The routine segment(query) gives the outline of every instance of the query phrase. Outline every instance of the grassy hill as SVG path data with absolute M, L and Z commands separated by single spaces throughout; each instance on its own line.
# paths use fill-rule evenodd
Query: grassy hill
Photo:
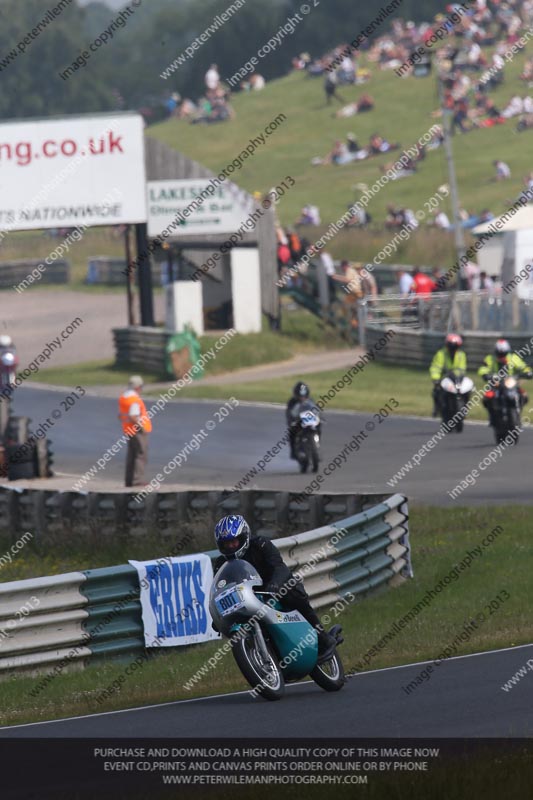
M 425 78 L 398 78 L 393 71 L 381 71 L 369 64 L 372 71 L 371 81 L 363 86 L 343 86 L 338 90 L 346 102 L 354 101 L 364 92 L 371 93 L 376 103 L 374 110 L 348 119 L 335 119 L 334 114 L 340 104 L 326 105 L 322 79 L 295 73 L 268 84 L 262 92 L 235 94 L 233 100 L 237 118 L 226 123 L 211 126 L 193 125 L 173 118 L 151 128 L 149 134 L 217 172 L 224 167 L 282 111 L 288 118 L 233 175 L 235 182 L 249 191 L 266 191 L 290 174 L 297 183 L 280 202 L 278 209 L 282 224 L 294 223 L 303 204 L 311 203 L 319 206 L 324 224 L 336 220 L 359 196 L 354 188 L 357 183 L 373 184 L 381 175 L 380 166 L 394 161 L 398 151 L 371 159 L 342 166 L 312 166 L 311 158 L 329 153 L 334 140 L 351 131 L 365 144 L 374 131 L 405 148 L 411 146 L 437 121 L 430 116 L 438 106 L 435 75 Z M 475 213 L 488 206 L 496 215 L 506 210 L 522 188 L 523 174 L 533 169 L 532 132 L 515 133 L 515 118 L 502 125 L 455 136 L 453 142 L 461 205 Z M 443 148 L 429 152 L 416 175 L 387 184 L 371 201 L 368 208 L 377 224 L 384 222 L 386 204 L 393 203 L 424 210 L 424 203 L 448 180 Z M 448 263 L 453 251 L 451 235 L 424 231 L 418 233 L 391 261 L 398 263 L 411 257 L 411 263 Z M 390 237 L 389 233 L 342 231 L 328 248 L 336 256 L 371 258 Z M 518 78 L 526 56 L 523 50 L 505 69 L 505 82 L 490 95 L 502 109 L 513 95 L 528 93 L 527 86 Z M 512 169 L 512 179 L 501 183 L 494 182 L 492 161 L 497 158 L 505 159 Z M 451 215 L 448 202 L 441 207 Z M 306 229 L 315 237 L 319 229 Z

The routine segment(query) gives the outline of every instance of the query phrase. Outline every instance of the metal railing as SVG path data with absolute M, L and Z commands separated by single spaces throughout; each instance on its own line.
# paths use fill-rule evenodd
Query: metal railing
M 505 331 L 527 332 L 533 330 L 533 302 L 513 295 L 508 296 L 487 291 L 460 291 L 455 292 L 437 292 L 426 295 L 415 295 L 407 298 L 399 295 L 383 295 L 371 301 L 359 301 L 359 325 L 364 329 L 367 324 L 443 333 L 451 331 L 483 331 L 497 333 Z

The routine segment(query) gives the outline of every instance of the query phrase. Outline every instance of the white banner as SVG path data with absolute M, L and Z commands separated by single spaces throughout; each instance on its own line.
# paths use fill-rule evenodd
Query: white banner
M 107 225 L 147 222 L 144 149 L 144 123 L 140 114 L 118 114 L 4 123 L 0 124 L 0 170 L 2 189 L 0 204 L 0 231 L 72 227 L 80 225 Z
M 209 594 L 213 577 L 211 559 L 205 554 L 195 554 L 188 556 L 167 558 L 144 562 L 130 561 L 131 565 L 137 569 L 141 590 L 140 597 L 146 647 L 176 646 L 194 644 L 220 638 L 211 626 L 212 620 L 209 611 Z
M 244 192 L 233 191 L 229 185 L 221 184 L 196 207 L 191 207 L 192 202 L 210 185 L 210 179 L 198 178 L 198 179 L 151 181 L 147 184 L 148 204 L 148 236 L 153 237 L 159 236 L 163 230 L 171 229 L 178 235 L 230 233 L 237 231 L 249 214 L 250 202 L 243 203 Z M 180 219 L 179 227 L 172 228 L 170 224 Z

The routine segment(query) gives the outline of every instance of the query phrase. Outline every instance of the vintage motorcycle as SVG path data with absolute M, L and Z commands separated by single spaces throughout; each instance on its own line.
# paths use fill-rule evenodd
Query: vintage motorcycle
M 236 559 L 224 563 L 214 577 L 210 593 L 210 612 L 216 629 L 230 640 L 233 656 L 241 672 L 255 693 L 269 700 L 278 700 L 283 696 L 286 682 L 298 681 L 308 674 L 325 691 L 339 691 L 345 683 L 344 669 L 340 658 L 335 648 L 325 661 L 318 662 L 318 638 L 316 630 L 298 611 L 285 612 L 275 596 L 262 590 L 262 580 L 253 566 L 244 560 Z M 329 632 L 339 644 L 343 641 L 340 626 L 336 625 Z

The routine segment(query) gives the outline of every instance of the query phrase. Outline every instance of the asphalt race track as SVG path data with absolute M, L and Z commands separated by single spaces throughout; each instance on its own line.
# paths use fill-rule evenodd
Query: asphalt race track
M 320 491 L 355 492 L 403 492 L 414 502 L 442 505 L 462 505 L 496 503 L 533 503 L 531 473 L 533 434 L 530 428 L 523 431 L 518 447 L 505 447 L 494 464 L 479 470 L 479 465 L 495 447 L 492 431 L 485 423 L 467 423 L 462 434 L 448 434 L 395 487 L 387 483 L 438 430 L 438 420 L 390 416 L 380 421 L 370 413 L 326 412 L 323 430 L 321 471 L 339 454 L 350 440 L 362 431 L 359 451 L 354 451 L 320 484 Z M 148 482 L 211 420 L 217 423 L 195 452 L 163 483 L 163 489 L 176 484 L 233 488 L 284 435 L 284 412 L 281 406 L 244 403 L 219 422 L 214 412 L 222 405 L 217 401 L 195 401 L 170 402 L 153 420 L 154 429 L 150 441 Z M 89 393 L 59 417 L 46 435 L 53 441 L 55 473 L 68 475 L 73 482 L 94 464 L 121 436 L 116 399 L 93 396 Z M 316 477 L 299 475 L 296 463 L 289 460 L 287 446 L 242 488 L 265 488 L 301 491 Z M 34 429 L 51 415 L 67 392 L 21 386 L 15 395 L 14 413 L 32 417 Z M 125 455 L 123 450 L 97 475 L 98 479 L 122 483 Z M 448 494 L 473 468 L 478 468 L 479 479 L 453 500 Z M 374 430 L 365 431 L 366 422 Z M 383 396 L 383 405 L 390 399 Z
M 240 737 L 279 738 L 281 730 L 284 738 L 373 737 L 445 737 L 527 737 L 533 735 L 533 676 L 527 675 L 507 693 L 500 687 L 533 656 L 533 644 L 515 648 L 449 659 L 436 668 L 427 681 L 408 694 L 401 688 L 414 679 L 428 662 L 358 674 L 338 693 L 326 693 L 310 682 L 287 688 L 285 697 L 276 703 L 252 699 L 248 692 L 69 719 L 0 729 L 0 737 L 144 737 L 188 737 L 193 730 L 195 738 L 226 737 L 230 718 L 232 733 Z

